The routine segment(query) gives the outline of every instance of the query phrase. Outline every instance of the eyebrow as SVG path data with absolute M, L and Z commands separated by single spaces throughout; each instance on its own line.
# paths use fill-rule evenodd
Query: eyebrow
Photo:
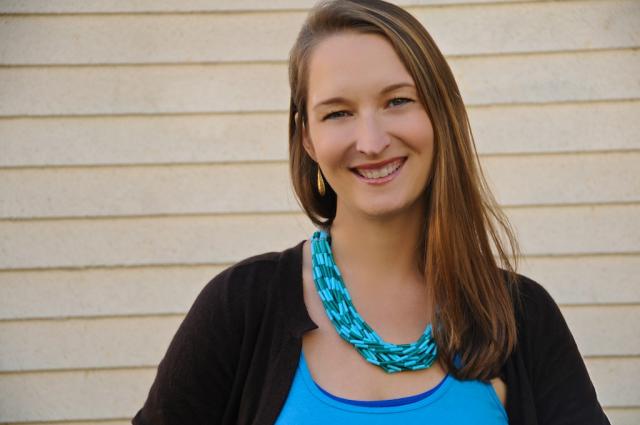
M 405 87 L 410 87 L 415 88 L 415 84 L 406 82 L 402 82 L 400 83 L 395 83 L 388 86 L 382 89 L 379 94 L 382 95 L 400 88 Z M 348 103 L 347 99 L 337 96 L 339 97 L 333 97 L 322 101 L 317 103 L 312 109 L 314 110 L 321 106 L 326 105 L 340 103 Z

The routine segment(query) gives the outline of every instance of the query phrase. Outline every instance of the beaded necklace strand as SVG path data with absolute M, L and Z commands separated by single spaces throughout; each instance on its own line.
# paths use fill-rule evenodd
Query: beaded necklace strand
M 386 342 L 366 323 L 354 307 L 339 270 L 333 258 L 331 247 L 331 238 L 326 231 L 315 231 L 311 239 L 312 263 L 313 278 L 315 286 L 323 304 L 326 313 L 341 338 L 349 343 L 369 362 L 380 367 L 388 373 L 392 373 L 409 370 L 418 370 L 430 367 L 437 357 L 437 347 L 433 338 L 431 324 L 427 325 L 425 331 L 417 341 L 407 344 L 394 344 Z

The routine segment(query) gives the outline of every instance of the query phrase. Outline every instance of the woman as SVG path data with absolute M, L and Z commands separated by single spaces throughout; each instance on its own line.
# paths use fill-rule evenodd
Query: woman
M 498 209 L 482 178 L 464 105 L 449 66 L 424 28 L 407 11 L 382 1 L 351 0 L 322 3 L 312 10 L 290 54 L 290 165 L 294 188 L 304 210 L 320 230 L 293 248 L 246 259 L 216 276 L 202 291 L 183 322 L 160 365 L 146 404 L 133 420 L 134 424 L 307 424 L 343 423 L 392 424 L 398 423 L 497 424 L 607 424 L 579 352 L 556 304 L 539 284 L 515 273 L 499 233 L 505 234 L 515 259 L 518 248 L 507 221 Z M 500 262 L 500 269 L 492 253 L 492 245 Z

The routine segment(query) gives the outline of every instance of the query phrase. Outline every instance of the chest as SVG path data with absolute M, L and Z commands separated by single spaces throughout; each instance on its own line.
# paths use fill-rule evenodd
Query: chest
M 386 373 L 380 368 L 366 361 L 353 346 L 341 338 L 328 318 L 316 290 L 310 273 L 303 273 L 304 299 L 311 319 L 318 325 L 317 329 L 308 332 L 303 336 L 302 349 L 313 380 L 325 390 L 339 397 L 361 400 L 375 400 L 405 397 L 423 392 L 436 386 L 446 375 L 443 369 L 436 363 L 427 369 L 390 374 Z M 382 314 L 385 318 L 369 324 L 386 340 L 411 342 L 419 337 L 427 323 L 425 319 L 412 320 L 413 312 L 388 309 Z M 422 302 L 415 302 L 412 309 L 419 310 Z M 356 306 L 364 317 L 367 309 Z M 379 314 L 375 319 L 381 319 Z
M 376 400 L 400 398 L 418 394 L 436 386 L 444 378 L 445 374 L 441 367 L 436 364 L 427 369 L 416 371 L 388 374 L 378 367 L 365 361 L 359 353 L 350 345 L 339 338 L 335 339 L 324 330 L 318 329 L 307 333 L 303 340 L 303 352 L 312 378 L 318 385 L 330 393 L 339 397 L 358 400 Z
M 310 317 L 319 327 L 304 334 L 302 340 L 302 348 L 311 377 L 321 387 L 330 393 L 339 397 L 357 400 L 379 400 L 405 397 L 421 393 L 437 386 L 447 373 L 437 361 L 428 369 L 390 374 L 365 360 L 352 345 L 342 339 L 327 316 L 321 301 L 317 293 L 309 265 L 311 261 L 303 261 L 303 294 L 306 307 Z M 429 303 L 418 291 L 411 296 L 414 302 L 404 304 L 401 309 L 391 307 L 375 308 L 365 305 L 357 305 L 356 308 L 383 339 L 396 343 L 414 341 L 421 335 L 428 321 L 424 319 L 425 311 L 430 311 Z M 502 404 L 506 406 L 506 387 L 503 381 L 496 377 L 491 383 Z M 368 321 L 372 316 L 375 321 Z

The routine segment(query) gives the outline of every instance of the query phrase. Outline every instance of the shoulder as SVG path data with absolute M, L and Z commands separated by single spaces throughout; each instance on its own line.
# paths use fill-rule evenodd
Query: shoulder
M 514 311 L 517 323 L 518 341 L 518 350 L 524 355 L 526 360 L 532 362 L 531 367 L 542 358 L 553 357 L 559 348 L 563 347 L 573 352 L 577 350 L 574 339 L 558 305 L 546 289 L 541 284 L 526 276 L 517 274 L 512 293 L 514 294 Z
M 204 287 L 198 296 L 196 303 L 205 304 L 213 308 L 223 309 L 229 313 L 239 314 L 241 309 L 262 307 L 268 300 L 272 299 L 280 292 L 287 290 L 287 286 L 295 284 L 296 276 L 300 275 L 301 265 L 301 242 L 296 245 L 281 251 L 268 252 L 246 258 L 226 268 L 211 279 Z
M 609 424 L 600 406 L 594 388 L 575 340 L 557 304 L 546 289 L 536 281 L 523 275 L 517 275 L 515 286 L 516 297 L 514 302 L 518 332 L 518 343 L 516 349 L 504 367 L 509 395 L 513 399 L 510 415 L 518 415 L 519 419 L 536 417 L 539 423 L 554 423 Z
M 549 314 L 555 316 L 559 314 L 559 309 L 557 304 L 545 287 L 536 281 L 526 276 L 516 273 L 511 283 L 511 291 L 514 303 L 514 308 L 517 320 L 521 321 L 529 321 L 533 320 L 538 322 L 542 319 L 549 318 Z

